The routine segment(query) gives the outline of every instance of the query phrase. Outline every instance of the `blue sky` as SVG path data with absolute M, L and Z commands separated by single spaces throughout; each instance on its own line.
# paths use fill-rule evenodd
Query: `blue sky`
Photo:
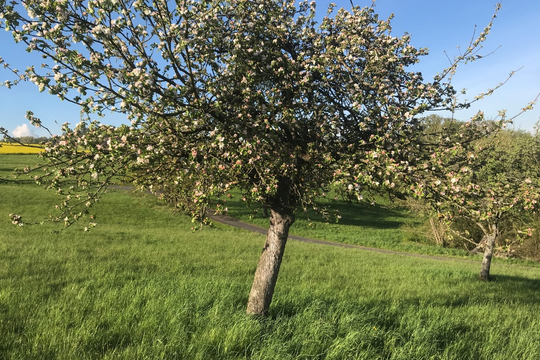
M 503 0 L 501 10 L 481 54 L 486 54 L 498 49 L 495 53 L 479 61 L 460 67 L 454 81 L 454 86 L 458 89 L 467 88 L 467 94 L 463 98 L 471 98 L 505 80 L 510 72 L 522 68 L 508 83 L 491 96 L 476 104 L 470 109 L 459 112 L 455 118 L 465 120 L 481 109 L 488 118 L 495 118 L 501 109 L 506 109 L 508 115 L 516 114 L 540 93 L 540 0 Z M 451 57 L 459 54 L 458 46 L 466 48 L 477 24 L 479 32 L 487 25 L 495 9 L 497 0 L 377 0 L 375 10 L 383 18 L 387 18 L 393 12 L 395 16 L 392 22 L 394 35 L 399 36 L 406 32 L 411 33 L 413 46 L 429 48 L 430 54 L 422 58 L 417 70 L 422 71 L 426 80 L 449 65 L 445 52 Z M 47 135 L 43 130 L 32 127 L 25 118 L 26 111 L 31 110 L 55 133 L 60 133 L 60 124 L 65 122 L 78 123 L 80 116 L 78 107 L 46 93 L 39 93 L 34 84 L 23 84 L 10 89 L 0 87 L 0 126 L 19 136 L 28 133 L 37 136 Z M 26 53 L 22 44 L 14 44 L 9 33 L 0 31 L 0 56 L 13 66 L 22 69 L 33 64 L 41 64 L 42 60 L 38 55 Z M 520 116 L 514 123 L 516 129 L 532 130 L 536 121 L 540 120 L 540 103 L 535 109 Z M 124 117 L 117 115 L 107 115 L 101 122 L 119 125 Z M 318 14 L 323 17 L 330 1 L 317 1 Z M 334 1 L 338 7 L 350 8 L 349 0 Z M 12 77 L 1 67 L 0 82 Z M 356 5 L 367 6 L 372 2 L 365 0 L 353 0 Z

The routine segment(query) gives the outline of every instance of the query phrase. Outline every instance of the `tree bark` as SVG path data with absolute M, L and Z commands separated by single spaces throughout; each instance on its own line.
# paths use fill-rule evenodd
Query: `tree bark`
M 496 226 L 489 234 L 485 234 L 482 243 L 485 239 L 485 246 L 483 259 L 481 267 L 481 271 L 479 277 L 482 281 L 490 281 L 490 268 L 493 251 L 494 246 L 497 235 L 497 231 Z
M 266 241 L 261 254 L 254 278 L 248 301 L 246 312 L 251 315 L 258 316 L 264 316 L 267 314 L 273 295 L 280 267 L 288 237 L 289 229 L 295 220 L 294 213 L 297 199 L 293 188 L 293 181 L 287 177 L 283 177 L 279 179 L 277 190 L 274 196 L 267 200 L 267 204 L 270 211 L 270 226 L 267 235 Z
M 279 270 L 283 256 L 285 247 L 288 237 L 289 229 L 295 219 L 294 218 L 293 209 L 279 208 L 277 210 L 271 209 L 270 214 L 270 225 L 264 247 L 261 254 L 250 293 L 246 312 L 251 315 L 260 316 L 265 316 L 271 303 L 275 286 L 277 281 Z

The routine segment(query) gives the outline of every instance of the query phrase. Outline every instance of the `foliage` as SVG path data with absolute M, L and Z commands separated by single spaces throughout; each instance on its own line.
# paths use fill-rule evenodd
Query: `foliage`
M 497 129 L 498 123 L 489 121 L 481 126 L 469 123 L 455 124 L 451 122 L 436 124 L 441 127 L 436 143 L 449 145 L 442 147 L 438 145 L 428 146 L 419 164 L 426 170 L 413 176 L 419 184 L 411 186 L 416 196 L 424 198 L 432 204 L 440 217 L 454 224 L 450 229 L 471 227 L 471 223 L 481 231 L 481 245 L 485 250 L 484 255 L 488 264 L 496 240 L 499 235 L 508 236 L 517 219 L 525 221 L 527 213 L 536 213 L 540 194 L 540 167 L 538 166 L 539 150 L 536 140 L 530 133 L 506 130 L 490 131 L 490 127 Z M 460 233 L 453 231 L 458 237 L 474 243 L 473 230 Z M 469 128 L 469 132 L 484 134 L 473 141 L 463 136 L 463 128 Z M 532 228 L 517 232 L 518 239 L 524 234 L 531 235 Z M 457 133 L 452 129 L 457 127 L 461 129 Z M 479 112 L 478 117 L 484 116 Z
M 380 20 L 372 7 L 334 10 L 333 4 L 319 25 L 315 20 L 315 2 L 284 0 L 187 0 L 182 2 L 131 0 L 104 0 L 47 2 L 32 0 L 20 4 L 0 0 L 1 27 L 12 31 L 15 41 L 26 43 L 28 51 L 42 53 L 46 62 L 39 71 L 34 66 L 23 72 L 4 64 L 19 77 L 7 87 L 26 79 L 52 94 L 81 106 L 83 114 L 102 113 L 109 110 L 126 114 L 132 126 L 112 127 L 84 121 L 74 129 L 65 124 L 62 136 L 53 139 L 44 154 L 53 167 L 36 181 L 45 181 L 65 197 L 62 216 L 56 218 L 69 225 L 84 216 L 115 178 L 134 175 L 134 183 L 178 200 L 201 221 L 210 198 L 226 194 L 234 187 L 241 189 L 246 197 L 264 204 L 271 210 L 269 236 L 259 264 L 252 293 L 272 295 L 290 226 L 295 222 L 295 210 L 308 207 L 331 186 L 339 186 L 357 196 L 368 188 L 394 189 L 402 182 L 411 181 L 410 172 L 417 160 L 419 116 L 430 110 L 455 110 L 470 104 L 458 104 L 450 81 L 459 64 L 477 60 L 477 53 L 490 30 L 492 21 L 451 65 L 429 81 L 410 69 L 428 50 L 411 47 L 408 33 L 398 38 L 391 33 L 390 19 Z M 31 111 L 26 117 L 34 124 L 41 124 Z M 253 290 L 259 279 L 265 290 Z
M 451 183 L 445 183 L 442 169 L 432 177 L 436 186 L 419 182 L 420 186 L 412 189 L 417 192 L 417 198 L 408 198 L 403 204 L 413 212 L 423 218 L 424 224 L 419 227 L 410 227 L 406 230 L 420 241 L 434 242 L 443 246 L 456 247 L 476 252 L 484 249 L 486 232 L 493 223 L 497 225 L 497 245 L 494 249 L 496 256 L 537 258 L 536 241 L 530 234 L 536 234 L 538 213 L 536 209 L 537 191 L 531 184 L 538 175 L 539 145 L 538 136 L 522 131 L 497 129 L 497 123 L 493 121 L 484 123 L 494 131 L 488 129 L 486 135 L 473 141 L 462 141 L 463 147 L 459 150 L 448 151 L 444 163 L 441 156 L 428 152 L 435 148 L 448 137 L 461 133 L 460 128 L 465 123 L 432 115 L 423 119 L 423 137 L 427 151 L 425 155 L 437 160 L 439 166 L 452 170 L 459 175 L 465 170 L 475 174 L 466 181 L 473 181 L 475 191 L 469 194 L 463 190 L 457 178 L 445 179 Z M 471 162 L 463 153 L 463 148 L 468 148 L 469 154 L 474 157 Z M 516 194 L 526 195 L 521 204 Z M 453 194 L 447 198 L 449 185 Z M 520 186 L 528 185 L 527 189 L 520 190 Z M 509 207 L 504 205 L 504 201 L 510 201 Z M 437 169 L 430 165 L 429 170 Z M 530 208 L 525 202 L 531 202 Z M 457 196 L 460 191 L 463 197 Z
M 297 8 L 293 1 L 235 1 L 204 2 L 189 1 L 174 7 L 169 2 L 123 1 L 57 2 L 54 6 L 40 1 L 25 1 L 26 17 L 17 6 L 3 4 L 3 27 L 13 31 L 15 40 L 27 43 L 29 51 L 38 51 L 54 63 L 42 66 L 50 71 L 42 74 L 34 67 L 19 75 L 65 100 L 77 103 L 87 112 L 119 111 L 127 114 L 132 121 L 132 127 L 113 128 L 95 123 L 72 130 L 65 126 L 64 134 L 44 155 L 63 171 L 51 173 L 53 186 L 60 187 L 63 176 L 92 179 L 77 182 L 85 194 L 90 181 L 105 184 L 112 173 L 123 172 L 127 166 L 138 175 L 137 183 L 172 194 L 180 192 L 185 201 L 203 208 L 211 195 L 228 192 L 232 185 L 241 187 L 247 196 L 275 207 L 305 206 L 334 182 L 358 191 L 371 186 L 395 186 L 416 133 L 416 116 L 429 109 L 451 107 L 455 91 L 444 79 L 460 61 L 469 61 L 481 40 L 474 44 L 448 69 L 431 82 L 424 82 L 421 74 L 407 71 L 428 50 L 412 48 L 408 34 L 397 38 L 390 34 L 390 22 L 379 20 L 372 8 L 331 11 L 318 28 L 315 21 L 315 3 L 302 2 Z M 68 211 L 70 223 L 78 216 L 71 206 Z M 29 113 L 29 119 L 39 125 L 39 120 Z M 488 26 L 479 39 L 489 32 Z
M 438 154 L 433 154 L 433 160 L 430 164 L 432 169 L 441 174 L 443 168 L 452 170 L 445 176 L 435 176 L 430 184 L 428 197 L 433 200 L 443 215 L 449 217 L 468 217 L 479 223 L 481 227 L 505 217 L 514 215 L 521 210 L 535 210 L 538 202 L 538 182 L 540 169 L 538 165 L 538 146 L 533 136 L 525 132 L 516 132 L 507 130 L 484 138 L 473 143 L 449 149 L 445 152 L 450 155 L 445 158 L 446 162 L 442 161 L 443 157 Z

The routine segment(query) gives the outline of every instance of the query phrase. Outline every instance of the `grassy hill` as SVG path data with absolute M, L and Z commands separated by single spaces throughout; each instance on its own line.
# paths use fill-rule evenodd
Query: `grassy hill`
M 219 225 L 192 233 L 190 218 L 174 213 L 152 196 L 113 189 L 99 204 L 95 228 L 88 232 L 83 231 L 86 221 L 61 231 L 53 224 L 16 227 L 9 222 L 8 213 L 18 213 L 28 222 L 47 218 L 60 198 L 29 182 L 0 183 L 0 359 L 496 359 L 540 359 L 540 269 L 496 260 L 492 270 L 496 280 L 488 284 L 477 280 L 479 261 L 452 259 L 445 261 L 293 242 L 288 243 L 269 317 L 262 321 L 245 316 L 245 306 L 257 262 L 264 240 L 263 236 Z M 9 168 L 23 167 L 36 161 L 36 156 L 1 155 L 0 160 L 0 177 L 10 172 Z M 373 235 L 379 231 L 372 223 Z M 339 232 L 340 224 L 331 230 Z

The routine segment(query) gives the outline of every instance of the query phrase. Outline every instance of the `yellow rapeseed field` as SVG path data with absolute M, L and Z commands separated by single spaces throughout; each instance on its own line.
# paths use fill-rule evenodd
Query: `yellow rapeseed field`
M 39 153 L 44 150 L 36 147 L 24 146 L 17 144 L 0 144 L 0 154 L 34 154 Z M 35 146 L 37 145 L 33 145 L 31 146 Z

